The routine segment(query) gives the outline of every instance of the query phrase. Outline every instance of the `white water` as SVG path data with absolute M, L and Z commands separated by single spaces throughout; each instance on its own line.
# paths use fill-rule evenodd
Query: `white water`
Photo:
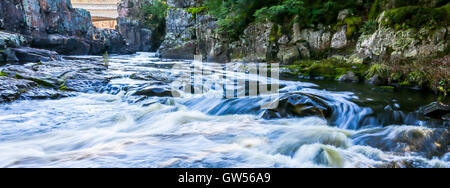
M 219 98 L 199 96 L 170 99 L 163 103 L 157 103 L 146 106 L 145 102 L 131 103 L 126 100 L 128 94 L 122 90 L 117 93 L 81 93 L 74 97 L 52 100 L 19 101 L 0 105 L 0 167 L 378 167 L 395 162 L 412 161 L 419 167 L 439 167 L 450 168 L 448 153 L 440 158 L 428 159 L 421 155 L 407 152 L 403 153 L 385 152 L 377 148 L 355 144 L 356 138 L 360 139 L 370 129 L 376 130 L 381 128 L 373 128 L 357 130 L 357 123 L 364 114 L 370 113 L 370 108 L 359 107 L 351 101 L 355 96 L 349 92 L 332 92 L 314 89 L 315 84 L 289 81 L 279 81 L 286 85 L 282 90 L 291 91 L 300 91 L 321 96 L 333 104 L 342 116 L 336 122 L 338 126 L 331 126 L 324 118 L 312 117 L 267 120 L 260 118 L 258 113 L 246 113 L 238 110 L 259 103 L 261 99 L 242 98 L 230 100 Z M 108 74 L 119 75 L 124 77 L 112 81 L 108 87 L 139 85 L 146 81 L 132 80 L 126 77 L 137 71 L 172 71 L 151 66 L 141 66 L 149 64 L 166 64 L 144 53 L 138 56 L 118 56 L 113 58 Z M 430 128 L 409 126 L 391 126 L 382 129 L 389 132 L 388 137 L 394 137 L 411 129 L 423 132 L 434 131 Z

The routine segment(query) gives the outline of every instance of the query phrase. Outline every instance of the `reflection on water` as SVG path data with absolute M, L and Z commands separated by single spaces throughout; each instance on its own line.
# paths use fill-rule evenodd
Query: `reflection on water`
M 135 55 L 111 57 L 110 69 L 105 73 L 118 76 L 107 85 L 92 92 L 80 93 L 73 97 L 54 100 L 24 100 L 0 105 L 0 167 L 439 167 L 450 168 L 449 131 L 445 126 L 445 122 L 437 122 L 420 119 L 413 113 L 413 109 L 432 100 L 419 95 L 410 95 L 413 101 L 418 101 L 414 107 L 407 106 L 408 99 L 380 97 L 375 95 L 376 91 L 336 85 L 328 87 L 327 83 L 290 80 L 280 80 L 280 93 L 300 92 L 319 96 L 332 110 L 332 115 L 328 118 L 313 116 L 272 119 L 261 118 L 261 105 L 272 100 L 270 94 L 255 96 L 232 98 L 223 98 L 208 94 L 217 92 L 218 88 L 209 88 L 199 95 L 190 95 L 181 91 L 181 97 L 157 97 L 132 95 L 135 91 L 156 84 L 164 88 L 185 73 L 181 70 L 172 70 L 173 64 L 188 64 L 190 61 L 173 61 L 156 59 L 146 52 Z M 243 73 L 249 71 L 240 64 L 235 64 L 236 74 Z M 241 74 L 244 80 L 252 79 L 248 74 Z M 213 79 L 216 74 L 211 74 L 201 79 Z M 392 106 L 392 110 L 385 110 L 386 106 Z M 136 77 L 144 77 L 153 79 L 136 79 Z M 260 81 L 265 77 L 255 77 Z

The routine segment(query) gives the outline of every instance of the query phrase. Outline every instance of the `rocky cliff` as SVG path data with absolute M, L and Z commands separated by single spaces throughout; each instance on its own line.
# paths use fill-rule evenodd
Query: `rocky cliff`
M 352 9 L 340 9 L 331 23 L 327 24 L 318 23 L 307 26 L 294 22 L 253 21 L 246 26 L 237 38 L 232 38 L 220 31 L 221 27 L 220 22 L 229 20 L 219 20 L 210 15 L 207 5 L 198 0 L 167 0 L 168 8 L 165 22 L 166 28 L 166 35 L 158 51 L 161 58 L 184 59 L 193 59 L 195 55 L 202 55 L 205 61 L 227 62 L 234 61 L 257 62 L 279 62 L 287 66 L 288 73 L 308 77 L 329 78 L 345 81 L 358 82 L 366 79 L 368 83 L 381 84 L 395 84 L 409 87 L 414 86 L 433 88 L 447 94 L 448 85 L 450 81 L 448 56 L 450 48 L 450 5 L 442 1 L 424 0 L 407 2 L 396 0 L 383 0 L 358 3 L 368 9 L 359 9 L 358 15 Z M 287 20 L 299 20 L 295 17 Z
M 114 53 L 124 53 L 128 51 L 123 40 L 115 31 L 111 30 L 107 31 L 95 28 L 92 24 L 90 13 L 86 10 L 73 8 L 71 4 L 70 0 L 4 0 L 0 2 L 0 30 L 11 33 L 16 33 L 22 35 L 26 40 L 22 43 L 35 48 L 46 49 L 55 51 L 61 54 L 73 55 L 74 54 L 100 54 L 106 51 Z
M 164 31 L 164 27 L 163 23 L 161 24 L 154 25 L 147 23 L 152 19 L 156 19 L 149 13 L 146 12 L 148 7 L 156 6 L 154 0 L 122 0 L 118 5 L 118 10 L 119 16 L 118 20 L 117 31 L 125 38 L 127 43 L 133 51 L 156 51 L 160 45 L 165 34 Z

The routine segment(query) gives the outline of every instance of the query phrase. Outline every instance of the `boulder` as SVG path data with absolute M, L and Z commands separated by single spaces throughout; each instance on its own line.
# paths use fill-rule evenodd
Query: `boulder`
M 448 119 L 448 114 L 450 114 L 450 106 L 442 103 L 436 102 L 434 102 L 430 104 L 420 108 L 419 111 L 419 112 L 425 116 L 432 117 L 430 118 L 445 119 L 446 116 Z
M 65 55 L 70 55 L 89 54 L 91 46 L 88 41 L 78 37 L 69 36 L 65 36 L 57 34 L 54 34 L 46 36 L 33 38 L 31 45 L 33 48 L 49 49 Z
M 7 49 L 3 51 L 5 52 L 2 52 L 2 53 L 4 57 L 4 61 L 9 63 L 18 62 L 19 62 L 19 60 L 14 51 L 15 50 L 13 50 L 10 48 Z
M 347 73 L 343 75 L 339 78 L 337 80 L 341 82 L 351 82 L 355 83 L 359 82 L 359 79 L 354 72 L 350 71 L 347 72 Z
M 196 35 L 195 30 L 195 20 L 192 14 L 186 10 L 182 8 L 172 8 L 168 10 L 166 18 L 166 35 L 158 51 L 158 55 L 162 58 L 177 59 L 193 59 L 195 54 L 196 54 L 197 42 L 198 41 L 194 40 Z
M 134 52 L 140 49 L 141 48 L 133 48 L 133 46 L 127 45 L 125 40 L 121 34 L 117 31 L 110 29 L 97 29 L 94 34 L 94 38 L 98 41 L 100 47 L 104 47 L 104 51 L 106 51 L 109 53 L 126 54 Z M 96 54 L 93 50 L 95 49 L 99 49 L 100 48 L 95 48 L 95 44 L 91 44 L 91 53 Z
M 352 136 L 354 144 L 359 145 L 366 145 L 377 148 L 383 151 L 404 153 L 407 152 L 413 152 L 420 153 L 429 158 L 436 156 L 440 156 L 444 154 L 448 151 L 448 146 L 450 143 L 450 133 L 448 129 L 432 129 L 423 127 L 403 126 L 391 126 L 389 127 L 363 130 Z
M 347 27 L 345 26 L 341 26 L 339 30 L 333 36 L 331 42 L 331 48 L 336 49 L 341 49 L 347 46 L 348 41 L 347 40 L 346 31 Z
M 5 76 L 0 76 L 0 103 L 13 101 L 18 99 L 21 95 L 21 94 L 26 92 L 30 89 L 37 86 L 37 84 L 32 81 L 19 79 L 10 78 Z
M 56 52 L 47 50 L 39 49 L 25 47 L 23 48 L 15 48 L 10 50 L 13 52 L 20 62 L 39 62 L 50 61 L 55 60 L 59 58 L 57 53 Z
M 448 28 L 444 27 L 432 30 L 427 28 L 423 28 L 418 32 L 411 30 L 394 30 L 394 29 L 382 26 L 372 34 L 368 35 L 361 35 L 356 46 L 356 53 L 362 57 L 367 57 L 373 60 L 381 60 L 388 61 L 395 60 L 420 59 L 439 56 L 439 54 L 445 53 L 445 49 L 449 46 L 449 41 L 444 33 L 448 33 Z
M 273 101 L 266 106 L 261 116 L 266 119 L 298 117 L 315 116 L 326 118 L 331 117 L 331 108 L 327 104 L 324 99 L 317 96 L 311 94 L 299 93 L 289 93 L 291 94 L 286 94 Z
M 152 97 L 178 97 L 179 95 L 176 91 L 172 92 L 172 90 L 170 87 L 162 86 L 151 86 L 147 87 L 139 89 L 132 94 L 135 95 L 140 95 Z
M 250 62 L 265 62 L 272 58 L 272 51 L 271 32 L 275 24 L 269 22 L 267 23 L 255 23 L 251 24 L 246 28 L 241 36 L 239 41 L 232 43 L 230 47 L 232 51 L 230 57 L 231 55 L 232 60 L 240 60 Z
M 121 17 L 122 18 L 118 18 L 118 24 L 117 29 L 118 31 L 126 41 L 126 43 L 132 51 L 149 51 L 155 48 L 152 44 L 152 34 L 153 34 L 151 30 L 146 28 L 143 25 L 140 21 Z
M 117 30 L 122 36 L 126 41 L 129 50 L 134 51 L 156 51 L 162 42 L 164 38 L 165 34 L 164 28 L 164 24 L 153 25 L 149 25 L 144 22 L 145 17 L 142 16 L 144 15 L 143 11 L 144 6 L 152 6 L 153 0 L 121 0 L 118 4 L 118 8 L 117 8 L 119 16 L 117 20 L 118 20 Z M 170 7 L 171 2 L 167 2 Z

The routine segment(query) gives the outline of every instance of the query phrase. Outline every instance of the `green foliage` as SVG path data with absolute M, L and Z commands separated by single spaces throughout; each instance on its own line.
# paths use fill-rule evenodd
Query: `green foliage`
M 382 79 L 386 79 L 388 76 L 389 70 L 387 66 L 383 64 L 373 64 L 369 69 L 366 74 L 366 78 L 368 79 L 374 76 L 377 76 Z
M 194 19 L 196 19 L 196 16 L 200 14 L 202 14 L 208 11 L 208 8 L 203 6 L 204 7 L 196 7 L 186 8 L 185 10 L 191 14 L 192 14 Z
M 378 24 L 377 24 L 376 20 L 370 20 L 366 22 L 365 22 L 360 29 L 360 33 L 363 34 L 367 35 L 370 34 L 374 33 L 378 28 Z
M 290 17 L 294 16 L 298 14 L 301 14 L 306 11 L 303 1 L 293 0 L 284 0 L 281 5 L 276 5 L 269 7 L 265 7 L 256 11 L 254 15 L 257 19 L 259 21 L 264 21 L 269 20 L 273 22 L 276 22 L 283 21 L 283 18 Z
M 143 19 L 145 23 L 148 27 L 157 28 L 165 24 L 165 17 L 168 9 L 167 2 L 166 0 L 156 0 L 152 1 L 152 4 L 147 4 L 142 7 L 142 10 L 144 19 Z
M 8 74 L 1 71 L 0 72 L 0 76 L 8 76 Z
M 147 4 L 140 9 L 142 10 L 137 12 L 142 12 L 140 16 L 139 16 L 141 21 L 142 19 L 145 25 L 145 26 L 153 31 L 151 41 L 153 49 L 151 50 L 157 50 L 156 48 L 160 46 L 165 35 L 165 27 L 166 22 L 165 18 L 168 10 L 167 0 L 154 0 Z
M 346 33 L 347 37 L 349 37 L 353 36 L 353 34 L 357 32 L 362 22 L 362 18 L 361 17 L 353 16 L 354 17 L 349 17 L 344 19 L 343 21 L 339 21 L 336 25 L 335 30 L 336 30 L 338 26 L 346 25 L 347 28 Z
M 255 21 L 263 22 L 270 21 L 278 24 L 284 26 L 292 25 L 295 21 L 302 27 L 309 27 L 320 24 L 325 25 L 330 25 L 336 23 L 339 12 L 344 9 L 349 9 L 351 13 L 359 15 L 365 10 L 368 2 L 366 1 L 340 0 L 257 0 L 205 0 L 204 5 L 210 14 L 217 18 L 220 26 L 220 31 L 235 39 L 239 36 L 249 23 Z M 351 24 L 348 35 L 351 35 L 357 31 L 359 25 L 362 21 L 361 17 L 353 17 L 352 19 L 359 18 L 356 20 L 348 20 Z
M 257 1 L 253 0 L 204 0 L 204 6 L 208 8 L 208 13 L 212 15 L 218 19 L 218 23 L 220 26 L 220 32 L 225 35 L 232 39 L 237 39 L 249 23 L 255 20 L 254 19 L 253 15 L 257 10 L 262 8 L 266 5 L 269 5 L 278 2 L 278 0 L 261 0 Z
M 449 16 L 448 17 L 449 11 L 450 3 L 445 6 L 438 8 L 428 8 L 417 6 L 411 6 L 403 7 L 395 9 L 387 10 L 385 14 L 381 23 L 386 26 L 389 26 L 397 30 L 401 29 L 418 28 L 424 27 L 424 26 L 432 28 L 438 25 L 448 25 L 450 21 Z

